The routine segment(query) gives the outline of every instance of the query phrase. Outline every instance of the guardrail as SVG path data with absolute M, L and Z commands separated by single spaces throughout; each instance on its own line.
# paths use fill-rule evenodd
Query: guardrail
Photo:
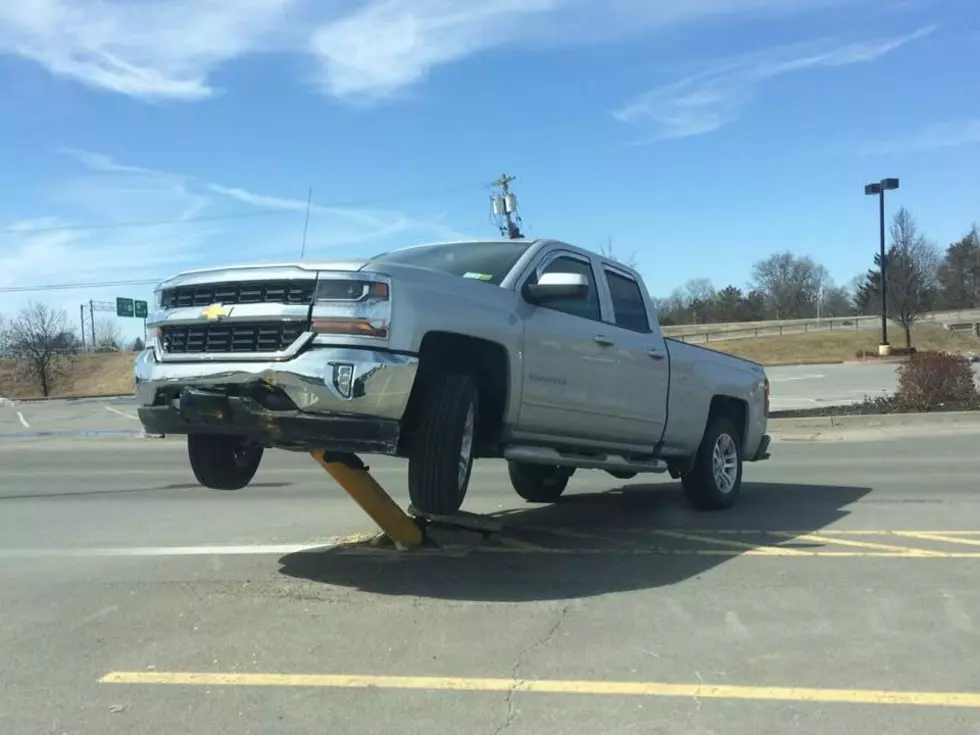
M 679 325 L 663 327 L 664 336 L 693 344 L 702 344 L 737 339 L 745 339 L 807 333 L 849 330 L 876 329 L 880 323 L 880 317 L 873 315 L 862 316 L 791 320 L 693 325 Z M 958 331 L 980 323 L 980 309 L 975 310 L 934 312 L 920 316 L 919 323 L 939 323 L 948 329 L 955 325 Z

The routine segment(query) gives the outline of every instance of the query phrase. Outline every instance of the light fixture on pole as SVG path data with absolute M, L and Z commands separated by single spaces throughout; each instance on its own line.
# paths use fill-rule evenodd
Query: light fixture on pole
M 887 329 L 886 273 L 886 262 L 885 205 L 885 192 L 899 189 L 899 178 L 887 178 L 876 183 L 872 183 L 865 186 L 865 195 L 875 195 L 879 196 L 879 218 L 880 240 L 879 249 L 880 265 L 880 278 L 879 287 L 881 302 L 881 342 L 879 346 L 879 356 L 886 356 L 890 354 L 890 347 L 888 342 Z

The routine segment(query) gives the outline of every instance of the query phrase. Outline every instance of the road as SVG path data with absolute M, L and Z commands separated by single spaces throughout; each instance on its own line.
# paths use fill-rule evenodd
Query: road
M 783 410 L 813 408 L 825 405 L 843 405 L 862 401 L 866 397 L 882 396 L 894 393 L 898 383 L 897 368 L 896 364 L 864 363 L 851 364 L 767 367 L 766 371 L 771 381 L 771 405 L 773 410 Z M 980 382 L 980 364 L 975 364 L 972 369 Z
M 372 531 L 371 524 L 308 457 L 270 453 L 253 486 L 237 493 L 195 487 L 179 440 L 8 438 L 0 443 L 0 667 L 0 732 L 17 734 L 348 733 L 706 733 L 940 732 L 949 735 L 976 735 L 980 714 L 980 658 L 974 655 L 980 633 L 980 499 L 974 458 L 979 434 L 935 438 L 891 438 L 883 442 L 776 442 L 774 460 L 748 468 L 742 502 L 727 514 L 698 514 L 688 509 L 671 481 L 627 484 L 600 473 L 579 473 L 566 500 L 550 508 L 523 504 L 510 489 L 501 462 L 478 463 L 466 509 L 495 517 L 501 528 L 486 538 L 460 531 L 438 535 L 442 548 L 407 554 L 337 541 Z M 374 460 L 375 475 L 404 503 L 404 466 L 396 460 Z
M 861 401 L 867 396 L 887 395 L 897 388 L 896 366 L 892 364 L 855 364 L 768 367 L 767 372 L 772 384 L 771 406 L 774 411 L 816 407 L 824 405 L 841 405 Z M 0 440 L 32 436 L 42 433 L 48 435 L 139 435 L 141 428 L 136 413 L 136 399 L 124 397 L 111 399 L 88 399 L 41 402 L 20 402 L 0 407 Z M 980 381 L 980 363 L 973 368 Z

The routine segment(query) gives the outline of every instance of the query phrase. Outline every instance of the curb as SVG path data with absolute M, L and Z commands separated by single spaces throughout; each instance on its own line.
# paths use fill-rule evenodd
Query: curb
M 766 363 L 761 363 L 764 367 L 769 368 L 781 367 L 800 366 L 840 365 L 847 362 L 843 360 L 814 360 L 812 361 L 798 361 L 788 362 Z
M 859 428 L 883 428 L 905 426 L 933 426 L 944 425 L 975 426 L 980 427 L 980 410 L 959 412 L 909 413 L 829 416 L 815 417 L 781 418 L 770 419 L 768 423 L 769 430 L 773 432 L 786 432 L 804 430 L 817 430 Z
M 135 396 L 135 393 L 126 393 L 122 394 L 103 394 L 58 396 L 19 398 L 15 400 L 19 403 L 41 403 L 55 401 L 73 401 L 93 399 L 124 398 L 129 398 Z

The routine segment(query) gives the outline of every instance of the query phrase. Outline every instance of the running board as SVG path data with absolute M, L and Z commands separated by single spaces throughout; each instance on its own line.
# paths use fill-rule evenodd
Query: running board
M 665 461 L 654 459 L 637 461 L 628 459 L 621 455 L 609 453 L 590 455 L 581 454 L 571 451 L 561 452 L 552 448 L 523 445 L 513 445 L 505 448 L 503 454 L 506 460 L 536 464 L 556 465 L 568 467 L 642 473 L 661 473 L 667 471 L 667 465 Z

